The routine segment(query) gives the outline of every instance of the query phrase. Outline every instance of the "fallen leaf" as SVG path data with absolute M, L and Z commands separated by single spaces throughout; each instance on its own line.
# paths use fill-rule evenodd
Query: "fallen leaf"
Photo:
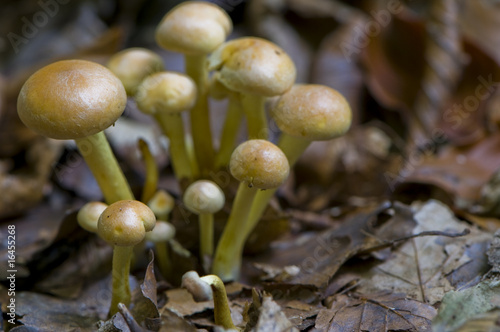
M 144 280 L 140 287 L 135 290 L 132 295 L 132 299 L 131 312 L 137 323 L 149 330 L 157 331 L 161 324 L 160 315 L 157 306 L 157 286 L 154 271 L 154 258 L 151 250 L 151 259 L 147 267 Z
M 460 327 L 468 320 L 479 314 L 488 312 L 494 308 L 500 308 L 500 282 L 495 278 L 483 281 L 473 287 L 462 290 L 451 291 L 445 295 L 441 304 L 437 315 L 433 320 L 433 330 L 437 332 L 446 331 L 455 331 Z
M 374 293 L 387 290 L 398 293 L 405 293 L 406 297 L 433 304 L 441 301 L 446 292 L 455 289 L 456 285 L 466 283 L 486 272 L 485 256 L 484 251 L 467 251 L 475 244 L 488 244 L 492 239 L 491 234 L 484 232 L 472 227 L 469 235 L 457 238 L 451 238 L 432 236 L 418 237 L 406 242 L 393 252 L 390 259 L 372 268 L 366 273 L 357 290 L 362 293 Z M 425 203 L 413 205 L 416 227 L 411 231 L 415 234 L 426 231 L 442 231 L 459 233 L 470 226 L 457 220 L 449 209 L 438 201 L 430 201 Z M 453 275 L 463 266 L 471 275 L 469 280 L 463 280 L 463 275 Z M 476 267 L 473 262 L 479 260 L 484 262 Z M 472 269 L 474 265 L 477 269 Z
M 331 309 L 322 310 L 318 316 L 316 326 L 317 330 L 330 332 L 341 331 L 431 331 L 431 319 L 436 315 L 436 310 L 430 305 L 414 300 L 406 298 L 404 294 L 390 293 L 388 294 L 374 294 L 368 295 L 356 294 L 352 294 L 348 299 L 346 295 L 341 296 Z

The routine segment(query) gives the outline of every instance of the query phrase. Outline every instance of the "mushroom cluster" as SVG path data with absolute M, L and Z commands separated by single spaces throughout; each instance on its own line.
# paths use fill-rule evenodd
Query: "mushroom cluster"
M 23 86 L 18 99 L 18 115 L 25 125 L 40 134 L 55 139 L 73 139 L 101 188 L 104 202 L 90 202 L 82 207 L 77 218 L 81 227 L 97 235 L 114 247 L 111 315 L 117 312 L 118 303 L 130 304 L 129 273 L 133 248 L 142 248 L 147 243 L 154 246 L 160 271 L 167 280 L 177 270 L 170 260 L 170 244 L 176 233 L 174 227 L 167 222 L 171 211 L 176 207 L 198 215 L 199 261 L 204 272 L 214 274 L 201 278 L 218 294 L 222 294 L 223 282 L 239 279 L 244 245 L 272 197 L 287 178 L 291 168 L 312 141 L 333 139 L 346 133 L 351 123 L 351 110 L 345 98 L 335 90 L 326 86 L 310 84 L 295 84 L 296 70 L 294 63 L 282 48 L 269 41 L 254 37 L 244 37 L 227 40 L 232 30 L 231 19 L 224 10 L 209 2 L 186 1 L 171 9 L 160 22 L 155 33 L 156 42 L 163 49 L 184 54 L 185 73 L 165 71 L 161 55 L 150 50 L 136 47 L 124 50 L 111 57 L 106 66 L 84 60 L 66 60 L 53 63 L 34 73 Z M 162 169 L 158 169 L 146 143 L 141 140 L 138 145 L 146 165 L 146 179 L 141 200 L 137 201 L 105 137 L 104 130 L 115 123 L 122 114 L 128 101 L 133 101 L 142 112 L 152 116 L 168 140 L 171 167 L 180 189 L 175 198 L 164 188 L 157 188 Z M 221 134 L 213 135 L 208 98 L 229 100 Z M 235 195 L 229 182 L 219 186 L 214 174 L 221 171 L 230 174 L 239 184 Z M 277 142 L 270 142 L 269 121 L 275 121 L 281 135 Z M 228 328 L 235 327 L 226 314 L 216 314 L 216 323 Z M 223 231 L 215 233 L 214 214 L 227 218 Z M 246 138 L 242 140 L 240 130 L 246 121 Z M 220 137 L 218 145 L 212 137 Z M 197 287 L 205 285 L 196 280 Z

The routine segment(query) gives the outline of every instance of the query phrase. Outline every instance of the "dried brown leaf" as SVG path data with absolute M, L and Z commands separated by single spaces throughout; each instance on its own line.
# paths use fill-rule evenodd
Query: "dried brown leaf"
M 26 164 L 21 167 L 12 170 L 0 172 L 0 191 L 10 194 L 4 195 L 0 198 L 0 218 L 12 217 L 32 207 L 41 200 L 45 193 L 44 190 L 51 174 L 53 165 L 59 156 L 62 150 L 62 146 L 60 141 L 50 140 L 43 138 L 34 141 L 25 153 Z
M 394 251 L 388 260 L 370 269 L 366 274 L 356 290 L 362 293 L 374 293 L 388 290 L 392 292 L 403 293 L 408 297 L 431 304 L 441 301 L 446 292 L 475 280 L 487 271 L 486 258 L 484 251 L 485 247 L 491 240 L 491 235 L 474 228 L 472 228 L 469 235 L 461 237 L 440 237 L 432 236 L 418 237 L 406 242 Z M 459 233 L 469 226 L 456 219 L 448 208 L 438 201 L 430 201 L 421 205 L 417 204 L 413 205 L 416 226 L 412 232 L 416 234 L 426 231 L 443 231 Z
M 154 258 L 151 251 L 151 259 L 147 267 L 144 280 L 140 287 L 135 290 L 132 295 L 132 301 L 131 312 L 136 321 L 142 326 L 147 328 L 149 330 L 157 331 L 161 324 L 160 315 L 157 306 L 157 288 L 156 279 L 154 273 Z
M 286 282 L 289 284 L 296 285 L 309 285 L 318 288 L 323 288 L 327 286 L 329 281 L 337 271 L 346 261 L 365 247 L 365 240 L 367 232 L 370 233 L 371 224 L 378 214 L 387 209 L 390 205 L 384 204 L 366 213 L 361 213 L 344 222 L 342 227 L 336 227 L 332 230 L 327 230 L 316 235 L 310 234 L 276 245 L 266 258 L 266 263 L 281 266 L 290 266 L 294 265 L 300 268 L 300 272 Z
M 474 145 L 462 148 L 456 147 L 451 147 L 443 148 L 436 156 L 427 152 L 422 156 L 414 156 L 405 163 L 400 169 L 398 174 L 387 172 L 385 175 L 393 188 L 398 181 L 409 182 L 426 183 L 436 185 L 448 192 L 452 197 L 461 199 L 470 202 L 477 202 L 480 197 L 481 190 L 496 170 L 500 162 L 500 134 L 494 134 Z
M 500 27 L 500 6 L 496 2 L 484 1 L 466 0 L 468 1 L 463 1 L 460 13 L 461 16 L 459 22 L 464 36 L 475 43 L 489 54 L 492 58 L 496 59 L 497 63 L 500 63 L 500 37 L 497 32 Z
M 337 304 L 330 309 L 326 309 L 320 312 L 317 319 L 316 326 L 317 330 L 330 332 L 339 331 L 431 331 L 431 319 L 436 315 L 436 310 L 431 306 L 421 302 L 406 298 L 404 294 L 373 294 L 367 295 L 357 294 L 353 294 L 348 298 L 344 295 L 339 297 Z

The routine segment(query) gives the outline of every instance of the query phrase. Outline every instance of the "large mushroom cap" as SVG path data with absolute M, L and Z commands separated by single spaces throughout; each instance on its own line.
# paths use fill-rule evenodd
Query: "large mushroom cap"
M 197 91 L 196 86 L 193 80 L 187 76 L 179 73 L 169 72 L 159 72 L 149 76 L 139 85 L 135 98 L 137 105 L 142 112 L 153 115 L 158 112 L 173 113 L 178 113 L 189 109 L 193 107 L 196 101 Z
M 209 58 L 209 68 L 221 72 L 218 78 L 228 89 L 242 93 L 259 95 L 268 97 L 282 94 L 292 87 L 295 81 L 296 75 L 296 69 L 294 63 L 284 50 L 271 42 L 260 38 L 249 37 L 232 40 L 223 44 L 212 53 Z
M 161 57 L 154 52 L 147 49 L 136 47 L 138 48 L 129 48 L 117 53 L 111 57 L 107 65 L 108 68 L 120 79 L 124 86 L 127 94 L 134 95 L 139 84 L 149 75 L 164 69 L 163 61 Z
M 156 221 L 155 215 L 148 206 L 138 201 L 132 200 L 121 200 L 109 205 L 103 212 L 99 218 L 98 225 L 98 233 L 100 237 L 110 244 L 120 246 L 132 246 L 137 244 L 143 240 L 146 232 L 150 231 L 155 227 Z
M 123 85 L 117 77 L 109 70 L 103 66 L 93 62 L 82 60 L 63 60 L 46 66 L 34 73 L 24 84 L 19 94 L 17 106 L 19 117 L 27 127 L 44 136 L 56 139 L 71 139 L 87 137 L 102 131 L 112 125 L 121 115 L 125 109 L 127 98 Z
M 218 185 L 211 181 L 207 180 L 200 180 L 191 184 L 186 190 L 183 197 L 184 204 L 186 205 L 187 209 L 196 214 L 210 213 L 215 213 L 224 207 L 225 197 L 223 192 Z
M 349 128 L 351 123 L 352 117 L 350 106 L 344 97 L 337 91 L 326 86 L 320 85 L 309 84 L 307 85 L 296 85 L 283 95 L 276 101 L 271 109 L 271 114 L 279 128 L 284 132 L 291 136 L 304 138 L 310 140 L 328 140 L 343 135 Z
M 230 18 L 224 10 L 217 6 L 208 2 L 194 1 L 187 1 L 175 7 L 164 16 L 156 31 L 156 40 L 159 45 L 165 49 L 189 55 L 203 55 L 211 53 L 214 49 L 224 42 L 229 34 L 232 30 L 232 23 Z
M 266 140 L 255 139 L 244 142 L 237 147 L 231 156 L 230 165 L 230 172 L 236 179 L 249 185 L 261 189 L 271 189 L 279 187 L 286 179 L 289 173 L 289 164 L 286 156 L 276 145 Z

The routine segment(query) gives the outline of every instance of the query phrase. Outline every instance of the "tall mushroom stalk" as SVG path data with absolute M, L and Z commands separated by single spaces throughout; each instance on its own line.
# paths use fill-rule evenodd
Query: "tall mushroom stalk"
M 98 183 L 108 204 L 124 199 L 133 199 L 134 197 L 130 188 L 104 134 L 103 130 L 114 124 L 124 111 L 127 99 L 126 93 L 122 83 L 110 70 L 96 63 L 83 60 L 64 60 L 47 65 L 36 72 L 26 81 L 21 90 L 18 99 L 17 108 L 20 119 L 27 127 L 44 136 L 56 139 L 74 139 L 79 150 Z
M 282 132 L 278 145 L 287 157 L 290 165 L 293 166 L 312 141 L 329 140 L 344 135 L 350 127 L 352 118 L 351 110 L 347 101 L 338 91 L 323 85 L 306 84 L 304 85 L 296 85 L 278 99 L 271 108 L 271 115 Z M 277 189 L 266 190 L 257 193 L 251 209 L 249 219 L 245 226 L 245 238 L 247 238 L 260 219 L 266 207 Z
M 214 163 L 214 152 L 210 122 L 207 96 L 208 82 L 208 72 L 206 58 L 213 50 L 225 41 L 228 35 L 232 30 L 232 23 L 230 17 L 219 7 L 211 3 L 199 1 L 186 1 L 175 7 L 165 15 L 156 30 L 156 40 L 159 46 L 168 50 L 185 54 L 185 68 L 187 75 L 191 77 L 197 85 L 198 95 L 197 101 L 192 110 L 190 118 L 194 150 L 197 162 L 200 168 L 202 175 L 206 176 L 212 171 Z
M 256 139 L 247 141 L 239 145 L 232 154 L 230 162 L 230 172 L 240 183 L 235 197 L 230 215 L 220 239 L 217 247 L 212 268 L 212 272 L 217 275 L 224 281 L 237 280 L 240 273 L 241 261 L 245 239 L 245 231 L 253 200 L 259 190 L 268 190 L 279 187 L 286 179 L 289 173 L 289 166 L 287 158 L 279 148 L 269 141 Z

